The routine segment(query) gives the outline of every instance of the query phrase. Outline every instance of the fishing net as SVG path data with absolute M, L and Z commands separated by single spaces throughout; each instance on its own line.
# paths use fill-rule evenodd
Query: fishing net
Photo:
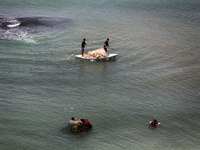
M 96 57 L 96 58 L 103 57 L 107 57 L 107 54 L 103 48 L 100 48 L 96 50 L 90 51 L 86 54 L 84 54 L 84 57 L 88 58 L 87 57 L 91 58 Z
M 88 125 L 84 125 L 82 121 L 80 120 L 74 122 L 71 127 L 71 131 L 74 132 L 83 132 L 89 130 L 92 126 L 87 119 L 83 119 L 86 120 L 87 120 Z

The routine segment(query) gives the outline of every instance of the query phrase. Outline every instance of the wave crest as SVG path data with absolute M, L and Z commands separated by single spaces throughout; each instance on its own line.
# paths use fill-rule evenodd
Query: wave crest
M 24 17 L 20 18 L 6 17 L 0 17 L 0 38 L 3 39 L 10 39 L 23 41 L 31 43 L 36 43 L 33 38 L 35 33 L 50 32 L 56 31 L 60 29 L 65 29 L 69 27 L 71 19 L 62 18 L 44 17 Z

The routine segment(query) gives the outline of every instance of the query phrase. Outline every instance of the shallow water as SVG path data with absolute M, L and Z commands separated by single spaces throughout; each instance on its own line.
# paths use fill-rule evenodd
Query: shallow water
M 74 149 L 151 149 L 200 149 L 199 111 L 200 69 L 199 53 L 200 33 L 200 23 L 199 19 L 200 13 L 199 0 L 186 0 L 168 1 L 158 0 L 153 2 L 149 1 L 128 0 L 100 1 L 49 1 L 43 0 L 39 2 L 13 1 L 1 1 L 0 12 L 0 112 L 0 149 L 64 149 L 69 148 Z M 87 38 L 87 43 L 96 42 L 84 50 L 87 52 L 101 47 L 108 36 L 110 40 L 110 47 L 115 49 L 108 53 L 118 53 L 117 59 L 98 61 L 82 60 L 68 57 L 80 49 L 80 45 L 83 38 Z M 94 127 L 90 132 L 81 134 L 72 134 L 66 128 L 68 121 L 73 115 L 76 119 L 87 118 Z M 163 124 L 155 129 L 148 126 L 148 122 L 154 118 Z M 14 28 L 9 28 L 4 25 L 11 20 L 18 20 L 21 24 Z

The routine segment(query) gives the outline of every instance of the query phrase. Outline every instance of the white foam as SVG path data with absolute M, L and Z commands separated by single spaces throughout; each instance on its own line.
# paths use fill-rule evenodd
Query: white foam
M 12 28 L 17 27 L 22 23 L 16 23 L 18 24 L 13 24 L 7 25 L 7 27 Z
M 28 33 L 27 31 L 19 30 L 7 30 L 4 34 L 4 38 L 7 39 L 11 39 L 24 42 L 29 43 L 33 43 L 37 44 L 36 43 L 32 36 L 28 34 Z

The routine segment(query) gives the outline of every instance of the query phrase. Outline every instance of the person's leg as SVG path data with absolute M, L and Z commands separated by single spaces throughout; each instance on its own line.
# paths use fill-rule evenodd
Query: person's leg
M 82 49 L 82 56 L 83 58 L 84 50 L 84 49 Z

